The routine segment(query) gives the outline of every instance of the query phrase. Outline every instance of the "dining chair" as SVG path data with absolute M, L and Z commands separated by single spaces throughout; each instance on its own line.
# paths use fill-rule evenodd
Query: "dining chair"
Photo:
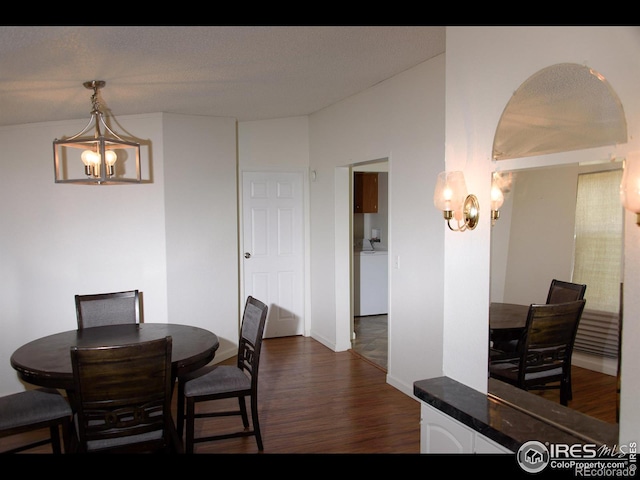
M 563 303 L 583 299 L 588 285 L 569 282 L 553 279 L 551 282 L 546 302 L 547 304 L 558 303 Z
M 255 436 L 259 451 L 263 451 L 263 446 L 258 415 L 258 375 L 261 349 L 268 308 L 264 303 L 250 295 L 246 301 L 242 320 L 236 365 L 210 365 L 194 372 L 178 378 L 178 433 L 182 435 L 184 422 L 186 422 L 186 430 L 185 449 L 186 453 L 193 453 L 195 443 L 205 442 L 247 436 Z M 241 415 L 244 429 L 240 431 L 195 437 L 195 419 L 204 418 Z M 196 404 L 230 398 L 238 398 L 238 409 L 219 411 L 206 410 L 206 404 L 196 412 Z M 246 404 L 246 397 L 250 398 L 251 414 L 253 430 L 249 426 Z M 186 399 L 186 414 L 184 403 Z
M 74 384 L 75 436 L 73 440 L 77 442 L 75 451 L 82 453 L 101 452 L 128 453 L 151 452 L 182 453 L 182 443 L 177 434 L 171 413 L 171 404 L 173 380 L 171 363 L 172 347 L 172 336 L 135 344 L 88 347 L 71 346 L 70 351 Z
M 526 327 L 518 348 L 518 357 L 514 359 L 496 360 L 490 362 L 489 373 L 491 377 L 508 383 L 525 390 L 560 389 L 560 403 L 566 406 L 570 397 L 570 383 L 571 361 L 574 342 L 578 326 L 586 301 L 582 299 L 571 302 L 556 304 L 532 304 L 529 308 Z
M 78 329 L 115 324 L 128 323 L 140 323 L 140 297 L 138 289 L 120 292 L 82 295 L 75 295 L 75 300 Z
M 2 452 L 3 453 L 17 453 L 35 448 L 42 445 L 51 444 L 52 452 L 56 454 L 61 454 L 60 429 L 62 429 L 62 436 L 66 453 L 68 449 L 68 440 L 71 426 L 72 410 L 66 398 L 60 394 L 58 390 L 45 388 L 37 388 L 0 397 L 0 438 L 2 438 L 42 429 L 49 428 L 49 437 L 25 443 Z

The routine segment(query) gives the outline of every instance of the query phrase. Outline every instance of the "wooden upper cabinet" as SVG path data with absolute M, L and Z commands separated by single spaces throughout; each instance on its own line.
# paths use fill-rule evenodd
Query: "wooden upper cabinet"
M 378 173 L 374 172 L 354 172 L 354 213 L 378 213 Z

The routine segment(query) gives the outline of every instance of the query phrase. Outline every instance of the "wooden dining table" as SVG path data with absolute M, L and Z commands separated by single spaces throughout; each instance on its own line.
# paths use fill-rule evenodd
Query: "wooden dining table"
M 70 350 L 71 346 L 90 347 L 135 344 L 168 336 L 172 337 L 172 368 L 174 377 L 200 368 L 212 360 L 219 345 L 218 337 L 213 333 L 205 329 L 187 325 L 163 323 L 141 323 L 137 324 L 120 324 L 65 331 L 34 340 L 18 348 L 11 356 L 10 363 L 22 380 L 31 384 L 46 387 L 63 389 L 69 392 L 73 390 L 73 377 Z

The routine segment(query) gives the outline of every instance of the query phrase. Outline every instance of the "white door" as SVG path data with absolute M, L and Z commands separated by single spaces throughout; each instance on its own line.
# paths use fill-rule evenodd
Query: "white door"
M 302 335 L 304 331 L 303 238 L 303 173 L 279 172 L 243 172 L 243 270 L 244 297 L 251 295 L 267 304 L 270 308 L 264 334 L 265 338 L 298 335 Z

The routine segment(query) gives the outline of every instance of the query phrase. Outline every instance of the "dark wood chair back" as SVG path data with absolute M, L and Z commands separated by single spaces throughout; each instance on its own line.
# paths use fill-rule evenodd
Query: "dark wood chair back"
M 140 295 L 138 290 L 133 290 L 129 291 L 83 295 L 75 295 L 75 300 L 78 329 L 115 324 L 130 323 L 140 323 Z
M 74 381 L 74 396 L 79 452 L 97 452 L 101 451 L 118 452 L 165 451 L 170 452 L 181 451 L 181 442 L 177 442 L 177 436 L 171 414 L 172 378 L 171 363 L 172 337 L 168 337 L 132 345 L 93 347 L 70 347 Z
M 586 301 L 585 299 L 559 304 L 532 304 L 529 309 L 526 327 L 518 345 L 518 358 L 501 361 L 492 361 L 490 365 L 490 376 L 509 383 L 525 390 L 560 389 L 560 403 L 566 406 L 571 396 L 571 360 L 576 333 Z
M 588 285 L 569 282 L 553 279 L 550 286 L 546 302 L 547 304 L 562 303 L 583 299 Z
M 237 359 L 237 364 L 238 368 L 246 372 L 251 379 L 252 387 L 252 391 L 257 390 L 257 379 L 263 335 L 268 309 L 266 305 L 259 300 L 252 297 L 248 297 L 245 307 L 241 328 Z
M 182 434 L 184 424 L 186 423 L 185 453 L 194 453 L 194 443 L 199 443 L 238 437 L 255 436 L 259 451 L 263 451 L 263 445 L 258 414 L 258 375 L 263 335 L 268 312 L 267 305 L 250 295 L 246 301 L 241 328 L 236 365 L 210 365 L 190 374 L 179 378 L 178 405 L 178 433 Z M 243 430 L 219 434 L 195 436 L 195 419 L 236 415 L 242 417 Z M 230 398 L 238 398 L 238 408 L 206 409 L 202 407 L 196 412 L 195 404 L 199 402 L 208 402 Z M 245 401 L 245 397 L 249 397 L 253 428 L 249 428 L 249 418 Z

